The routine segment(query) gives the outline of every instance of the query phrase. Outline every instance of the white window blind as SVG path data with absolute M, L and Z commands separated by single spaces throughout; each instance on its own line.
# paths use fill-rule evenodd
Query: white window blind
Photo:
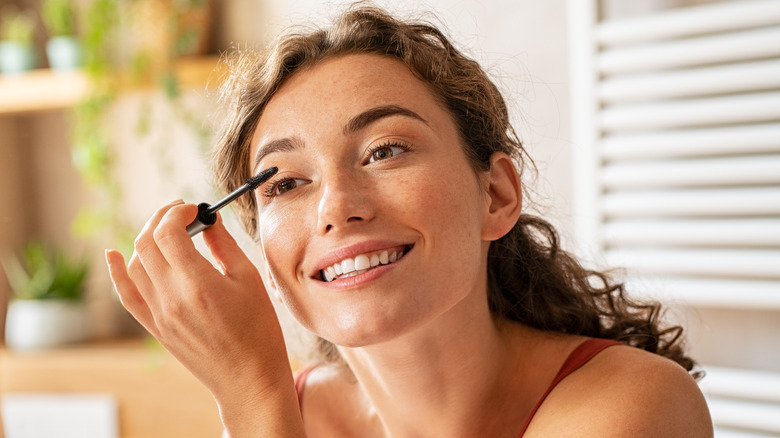
M 598 0 L 569 0 L 575 182 L 575 234 L 580 252 L 610 266 L 627 268 L 630 288 L 652 290 L 653 298 L 680 300 L 694 306 L 780 310 L 780 0 L 745 0 L 713 2 L 705 5 L 661 10 L 628 18 L 603 20 Z M 780 436 L 780 375 L 715 367 L 703 383 L 720 436 Z M 764 387 L 774 388 L 771 398 L 766 396 Z

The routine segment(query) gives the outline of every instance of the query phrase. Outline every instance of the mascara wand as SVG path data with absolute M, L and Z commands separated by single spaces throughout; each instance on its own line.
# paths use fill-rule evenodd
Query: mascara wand
M 210 226 L 216 223 L 217 217 L 216 212 L 236 199 L 245 193 L 256 188 L 277 173 L 278 167 L 271 167 L 248 179 L 245 184 L 234 191 L 213 205 L 204 202 L 199 204 L 197 217 L 186 228 L 189 235 L 193 237 Z

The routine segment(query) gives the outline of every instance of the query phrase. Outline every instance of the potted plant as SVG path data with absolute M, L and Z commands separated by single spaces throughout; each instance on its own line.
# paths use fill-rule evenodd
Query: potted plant
M 35 23 L 29 12 L 23 12 L 12 5 L 8 5 L 0 11 L 0 73 L 11 75 L 18 74 L 33 68 L 35 63 L 33 40 Z
M 5 333 L 7 346 L 12 349 L 26 350 L 52 347 L 85 340 L 89 331 L 87 312 L 84 297 L 88 266 L 85 261 L 73 259 L 60 250 L 50 248 L 38 242 L 32 241 L 25 248 L 21 257 L 9 257 L 2 261 L 12 292 L 12 298 L 8 307 Z
M 49 39 L 46 45 L 46 51 L 50 67 L 55 70 L 62 71 L 73 70 L 81 65 L 81 48 L 80 43 L 76 36 L 76 15 L 72 0 L 44 0 L 42 4 L 42 18 L 49 33 Z

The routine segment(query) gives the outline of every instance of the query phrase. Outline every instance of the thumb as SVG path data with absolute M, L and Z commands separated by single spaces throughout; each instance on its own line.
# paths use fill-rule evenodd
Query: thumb
M 220 265 L 224 274 L 228 275 L 232 273 L 244 272 L 250 269 L 256 271 L 255 267 L 245 254 L 241 249 L 234 238 L 225 227 L 221 215 L 218 214 L 217 222 L 202 232 L 202 235 L 205 243 L 216 260 Z

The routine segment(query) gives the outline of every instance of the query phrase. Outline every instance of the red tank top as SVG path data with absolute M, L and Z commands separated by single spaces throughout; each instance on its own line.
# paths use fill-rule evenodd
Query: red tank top
M 589 338 L 576 347 L 568 357 L 545 392 L 535 405 L 517 438 L 522 437 L 529 425 L 535 414 L 550 393 L 562 380 L 585 364 L 599 353 L 608 347 L 615 345 L 621 345 L 619 341 L 595 338 Z M 302 405 L 303 390 L 305 385 L 305 381 L 308 375 L 317 365 L 312 365 L 298 372 L 295 377 L 295 384 L 298 395 L 299 405 Z

